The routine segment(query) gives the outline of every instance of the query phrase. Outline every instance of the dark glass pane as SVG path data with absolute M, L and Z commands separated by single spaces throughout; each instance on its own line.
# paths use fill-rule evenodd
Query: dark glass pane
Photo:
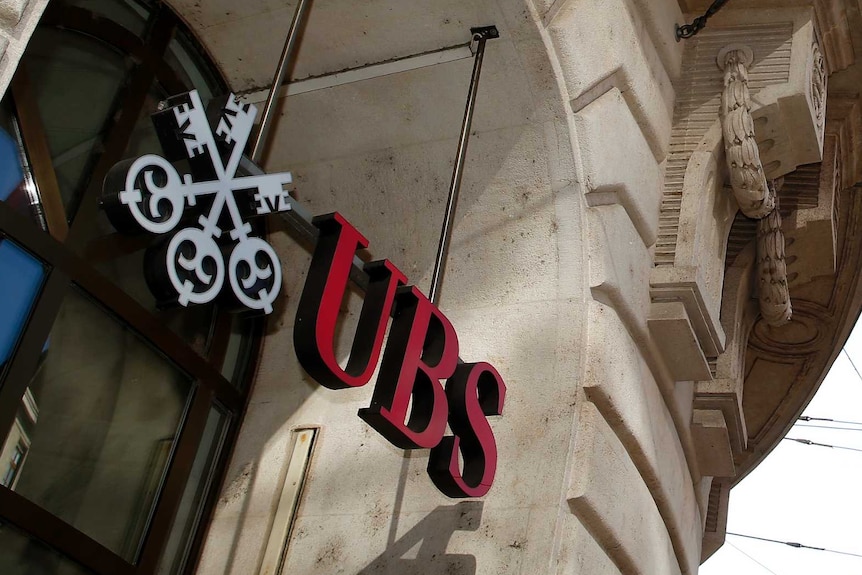
M 259 332 L 262 326 L 262 319 L 258 317 L 250 317 L 242 315 L 235 315 L 232 319 L 225 357 L 221 371 L 223 376 L 239 388 L 243 387 L 248 364 L 251 358 L 255 341 L 255 334 Z
M 10 240 L 0 237 L 0 376 L 3 376 L 28 318 L 33 305 L 44 281 L 46 270 L 43 264 Z
M 144 278 L 144 263 L 145 249 L 158 237 L 145 234 L 138 236 L 123 236 L 117 233 L 101 210 L 94 213 L 93 220 L 84 226 L 86 237 L 85 255 L 100 272 L 121 288 L 145 308 L 158 316 L 162 322 L 188 343 L 201 355 L 206 355 L 211 327 L 214 315 L 214 306 L 192 306 L 188 308 L 161 308 L 151 292 Z M 135 158 L 151 153 L 162 154 L 162 150 L 150 117 L 155 112 L 159 102 L 168 95 L 154 82 L 131 136 L 124 157 Z
M 0 523 L 0 572 L 4 575 L 91 575 L 91 572 L 70 561 L 39 541 L 30 538 L 10 526 Z
M 31 39 L 24 59 L 43 125 L 60 191 L 69 219 L 73 218 L 81 195 L 88 184 L 92 162 L 101 149 L 104 130 L 112 113 L 119 90 L 127 74 L 126 61 L 122 54 L 101 42 L 74 32 L 48 28 L 39 28 Z
M 12 488 L 129 561 L 134 560 L 161 485 L 190 394 L 190 379 L 147 345 L 141 338 L 75 289 L 67 295 L 55 321 L 38 368 L 29 385 L 31 406 L 26 405 L 27 395 L 3 450 L 23 441 L 29 446 Z
M 217 78 L 216 72 L 208 67 L 204 62 L 204 57 L 189 36 L 184 30 L 178 29 L 170 43 L 164 59 L 183 82 L 188 86 L 198 90 L 203 102 L 225 93 L 221 83 Z
M 143 37 L 147 27 L 148 10 L 137 2 L 118 0 L 66 0 L 68 4 L 88 10 L 95 14 L 106 18 L 120 25 L 136 36 Z
M 157 575 L 180 575 L 188 558 L 189 550 L 193 535 L 200 521 L 203 505 L 210 490 L 216 461 L 220 456 L 229 418 L 222 410 L 215 406 L 210 411 L 200 446 L 191 470 L 190 476 L 186 485 L 162 559 L 157 570 Z

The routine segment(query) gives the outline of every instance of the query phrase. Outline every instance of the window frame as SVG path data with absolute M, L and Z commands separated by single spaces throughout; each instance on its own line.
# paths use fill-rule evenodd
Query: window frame
M 52 1 L 40 22 L 40 26 L 58 26 L 105 41 L 127 52 L 135 63 L 127 78 L 131 79 L 118 95 L 117 108 L 120 112 L 106 129 L 104 152 L 97 158 L 75 218 L 67 229 L 54 225 L 49 234 L 4 203 L 0 201 L 0 238 L 7 238 L 46 264 L 46 275 L 0 384 L 0 431 L 3 437 L 14 425 L 16 414 L 66 294 L 76 286 L 193 379 L 190 402 L 179 426 L 169 464 L 135 563 L 130 562 L 9 488 L 0 485 L 0 524 L 6 523 L 56 550 L 97 575 L 148 575 L 156 572 L 170 534 L 183 493 L 202 442 L 210 409 L 217 404 L 228 418 L 214 467 L 210 470 L 211 480 L 191 535 L 183 573 L 192 573 L 197 566 L 207 530 L 247 406 L 263 334 L 263 318 L 250 321 L 249 343 L 241 382 L 236 385 L 220 374 L 231 332 L 231 315 L 220 309 L 214 316 L 207 358 L 200 355 L 122 289 L 99 274 L 88 261 L 81 228 L 90 218 L 82 217 L 82 210 L 95 210 L 104 174 L 121 159 L 152 83 L 158 80 L 168 91 L 177 92 L 189 90 L 167 66 L 162 57 L 182 23 L 165 5 L 155 4 L 146 39 L 139 38 L 117 24 L 79 8 Z M 30 150 L 33 135 L 23 137 L 38 189 L 50 191 L 50 156 Z M 140 242 L 130 242 L 119 251 L 141 249 Z M 226 87 L 212 65 L 206 72 Z M 48 221 L 58 221 L 56 212 Z

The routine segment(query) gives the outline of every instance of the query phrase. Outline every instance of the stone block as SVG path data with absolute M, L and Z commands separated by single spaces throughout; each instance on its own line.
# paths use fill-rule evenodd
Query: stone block
M 599 544 L 576 516 L 566 513 L 561 519 L 562 532 L 556 573 L 560 575 L 567 574 L 590 575 L 621 575 L 620 571 Z
M 680 302 L 653 303 L 650 307 L 650 315 L 647 321 L 650 333 L 660 350 L 676 381 L 696 381 L 709 379 L 711 375 L 708 363 L 699 344 L 686 311 L 684 304 Z
M 708 357 L 716 357 L 725 349 L 726 335 L 720 323 L 720 316 L 711 314 L 704 300 L 700 286 L 698 269 L 690 267 L 677 267 L 663 266 L 653 268 L 650 277 L 650 292 L 653 302 L 678 302 L 682 303 L 704 355 Z
M 29 1 L 30 0 L 0 0 L 0 24 L 5 28 L 14 28 L 20 21 Z
M 618 205 L 592 207 L 588 211 L 589 233 L 589 284 L 594 298 L 614 308 L 623 319 L 629 330 L 640 338 L 639 345 L 646 346 L 646 313 L 649 307 L 649 294 L 646 287 L 652 265 L 650 256 L 623 207 Z
M 824 157 L 822 164 L 799 167 L 795 173 L 786 176 L 782 193 L 794 193 L 803 200 L 783 225 L 789 246 L 788 255 L 794 258 L 788 268 L 791 281 L 790 288 L 806 284 L 821 276 L 834 274 L 837 268 L 838 254 L 837 232 L 838 228 L 838 198 L 841 191 L 840 162 L 840 152 L 838 148 L 838 140 L 832 133 L 825 136 Z
M 779 177 L 792 172 L 800 165 L 822 161 L 826 115 L 827 77 L 826 66 L 814 28 L 814 14 L 809 12 L 796 18 L 790 55 L 790 76 L 787 83 L 762 90 L 752 98 L 756 136 L 766 177 L 770 179 Z
M 741 453 L 746 447 L 748 438 L 741 401 L 742 379 L 719 378 L 707 380 L 697 382 L 693 404 L 695 410 L 706 411 L 718 411 L 722 413 L 725 426 L 728 431 L 728 438 L 733 453 Z
M 715 358 L 724 349 L 726 337 L 720 321 L 726 246 L 726 240 L 738 208 L 733 196 L 723 187 L 723 170 L 719 170 L 719 162 L 723 163 L 720 130 L 709 131 L 709 140 L 692 153 L 685 172 L 678 217 L 673 230 L 672 266 L 666 265 L 656 266 L 651 272 L 650 291 L 653 302 L 682 303 L 703 355 Z
M 659 167 L 640 131 L 623 96 L 616 87 L 610 90 L 579 111 L 575 116 L 575 120 L 583 163 L 585 192 L 588 205 L 592 206 L 618 204 L 624 207 L 646 247 L 655 243 L 658 230 L 659 206 L 661 199 L 661 176 Z
M 624 96 L 657 162 L 661 162 L 667 154 L 671 129 L 674 89 L 663 64 L 645 29 L 637 26 L 625 0 L 568 0 L 557 12 L 547 28 L 558 57 L 563 78 L 573 110 L 577 112 L 615 86 Z M 612 134 L 620 138 L 625 134 Z
M 684 572 L 695 572 L 701 535 L 701 520 L 689 466 L 673 421 L 659 389 L 643 358 L 614 310 L 595 302 L 589 309 L 589 333 L 586 378 L 583 384 L 588 399 L 595 404 L 604 419 L 617 435 L 650 491 L 666 524 Z
M 634 573 L 676 575 L 683 573 L 677 561 L 666 526 L 646 485 L 622 445 L 594 406 L 584 402 L 576 435 L 574 463 L 567 499 L 572 510 L 594 537 L 622 573 Z
M 705 475 L 716 477 L 733 477 L 735 473 L 735 468 L 728 429 L 723 413 L 719 410 L 704 410 L 696 409 L 693 414 L 692 427 L 692 434 L 697 449 L 699 470 Z
M 680 23 L 685 19 L 678 0 L 630 0 L 636 14 L 635 21 L 641 20 L 669 76 L 673 82 L 679 77 L 682 61 L 684 43 L 677 41 L 675 35 L 668 32 L 675 29 L 675 25 Z

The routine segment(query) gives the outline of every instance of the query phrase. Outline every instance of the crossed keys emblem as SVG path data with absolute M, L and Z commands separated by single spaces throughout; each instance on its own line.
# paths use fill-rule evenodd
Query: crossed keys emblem
M 123 233 L 147 232 L 166 235 L 180 227 L 167 244 L 148 249 L 145 276 L 157 299 L 174 299 L 182 306 L 209 303 L 220 295 L 227 276 L 233 295 L 244 307 L 270 314 L 281 287 L 281 267 L 275 251 L 266 241 L 251 235 L 252 227 L 243 217 L 291 210 L 290 198 L 284 186 L 292 181 L 290 173 L 243 176 L 237 175 L 243 151 L 253 128 L 256 107 L 240 103 L 232 93 L 217 114 L 215 132 L 211 126 L 197 90 L 167 100 L 168 107 L 152 116 L 166 158 L 153 154 L 117 164 L 106 177 L 101 204 L 115 228 Z M 174 164 L 187 160 L 191 173 L 181 176 Z

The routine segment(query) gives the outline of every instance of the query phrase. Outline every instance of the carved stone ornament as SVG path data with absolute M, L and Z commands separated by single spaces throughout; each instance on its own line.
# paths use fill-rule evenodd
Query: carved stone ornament
M 812 58 L 811 81 L 810 89 L 811 91 L 811 99 L 818 132 L 822 137 L 823 130 L 825 126 L 826 100 L 827 90 L 827 76 L 824 59 L 819 46 L 816 42 L 812 44 Z
M 787 270 L 785 256 L 785 238 L 781 228 L 781 217 L 778 209 L 774 209 L 769 215 L 758 221 L 757 236 L 757 260 L 759 288 L 759 302 L 761 314 L 768 325 L 776 327 L 789 323 L 792 315 L 792 311 L 787 278 Z M 776 186 L 775 182 L 770 182 L 769 187 L 774 190 Z M 782 181 L 778 180 L 777 187 L 781 186 Z
M 751 113 L 751 101 L 748 83 L 748 68 L 753 61 L 753 53 L 749 47 L 737 45 L 724 47 L 719 53 L 717 63 L 724 72 L 724 89 L 722 93 L 720 111 L 726 156 L 732 189 L 741 210 L 746 216 L 755 219 L 761 219 L 774 210 L 776 198 L 774 193 L 767 184 L 755 137 L 754 122 Z

